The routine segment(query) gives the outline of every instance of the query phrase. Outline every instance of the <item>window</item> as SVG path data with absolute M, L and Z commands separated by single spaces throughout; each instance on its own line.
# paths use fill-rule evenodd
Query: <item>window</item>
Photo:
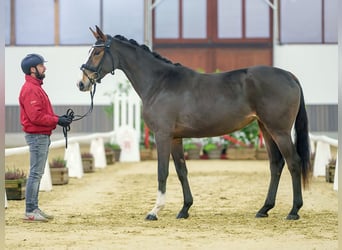
M 268 4 L 264 1 L 246 0 L 246 37 L 249 38 L 265 38 L 270 37 L 270 10 Z
M 206 0 L 183 0 L 183 6 L 182 10 L 183 10 L 182 14 L 183 18 L 182 29 L 184 38 L 205 38 L 207 37 L 206 22 Z
M 155 15 L 155 38 L 160 39 L 203 39 L 207 37 L 206 23 L 207 21 L 206 17 L 207 9 L 207 0 L 165 0 L 158 4 L 154 11 Z
M 338 39 L 338 6 L 338 0 L 329 0 L 324 2 L 324 42 L 329 43 L 337 43 Z
M 166 0 L 159 3 L 154 11 L 154 40 L 154 44 L 163 43 L 203 43 L 203 44 L 239 42 L 271 42 L 271 13 L 270 8 L 266 1 L 262 0 Z
M 64 45 L 67 44 L 89 44 L 93 43 L 94 39 L 92 35 L 89 31 L 89 27 L 94 27 L 94 25 L 100 26 L 100 0 L 59 0 L 60 5 L 59 8 L 60 30 L 60 44 Z
M 280 39 L 281 43 L 323 43 L 327 42 L 332 43 L 332 42 L 337 43 L 337 11 L 338 0 L 282 0 L 280 3 Z
M 144 39 L 144 1 L 138 0 L 129 0 L 121 1 L 118 5 L 117 1 L 109 0 L 103 0 L 103 29 L 107 34 L 116 35 L 118 34 L 126 36 L 129 39 L 134 39 L 139 43 L 143 43 Z M 134 8 L 131 7 L 134 6 Z
M 15 36 L 17 45 L 49 45 L 54 44 L 54 0 L 29 0 L 31 1 L 23 0 L 15 0 L 15 8 L 16 12 L 15 17 Z
M 6 24 L 5 39 L 6 45 L 75 45 L 92 44 L 94 40 L 92 35 L 89 31 L 89 27 L 93 27 L 97 25 L 102 28 L 104 32 L 113 35 L 120 34 L 125 36 L 130 39 L 134 39 L 139 42 L 143 42 L 144 30 L 144 6 L 142 0 L 127 0 L 123 1 L 119 0 L 56 0 L 5 0 L 5 20 Z
M 11 7 L 10 0 L 6 0 L 5 3 L 5 30 L 5 45 L 9 45 L 10 44 L 11 36 Z
M 217 16 L 218 22 L 218 38 L 242 38 L 242 1 L 240 0 L 218 0 L 218 18 Z
M 158 5 L 155 9 L 155 37 L 158 38 L 171 38 L 169 39 L 175 38 L 179 38 L 179 0 L 170 0 L 166 1 L 164 0 L 163 2 Z

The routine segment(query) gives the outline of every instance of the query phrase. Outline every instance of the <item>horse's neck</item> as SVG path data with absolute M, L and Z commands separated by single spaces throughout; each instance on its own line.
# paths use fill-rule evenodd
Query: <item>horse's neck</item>
M 164 63 L 155 58 L 148 52 L 144 51 L 140 48 L 125 44 L 126 43 L 117 42 L 118 44 L 114 46 L 115 50 L 115 54 L 119 63 L 118 68 L 122 70 L 125 74 L 131 83 L 133 87 L 139 96 L 143 99 L 144 96 L 148 96 L 150 91 L 157 80 L 156 72 L 162 69 Z

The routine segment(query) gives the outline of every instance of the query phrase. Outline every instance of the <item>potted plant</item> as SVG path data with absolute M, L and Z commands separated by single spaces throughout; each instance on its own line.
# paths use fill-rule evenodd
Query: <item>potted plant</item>
M 104 144 L 106 159 L 107 166 L 108 165 L 114 164 L 115 160 L 114 156 L 114 152 L 112 148 L 110 143 L 108 142 Z
M 196 143 L 193 139 L 189 138 L 185 138 L 184 140 L 183 138 L 183 147 L 185 154 L 186 159 L 199 159 L 200 157 L 201 145 L 200 143 Z
M 201 157 L 205 159 L 207 158 L 212 159 L 220 159 L 221 157 L 222 149 L 223 149 L 221 141 L 220 141 L 221 139 L 217 137 L 213 137 L 215 138 L 204 138 L 203 141 L 204 141 L 203 146 L 203 153 L 204 157 Z
M 332 183 L 334 182 L 334 178 L 336 165 L 336 160 L 335 158 L 331 158 L 327 164 L 326 167 L 326 182 Z
M 92 154 L 88 152 L 85 152 L 81 154 L 81 155 L 83 170 L 84 173 L 90 173 L 95 171 L 94 162 L 94 158 Z
M 7 198 L 9 200 L 20 200 L 25 199 L 25 194 L 27 177 L 26 173 L 24 171 L 17 168 L 12 168 L 14 169 L 7 169 L 5 172 L 5 186 Z
M 120 148 L 119 144 L 113 143 L 111 143 L 111 147 L 113 151 L 114 155 L 114 158 L 116 162 L 119 162 L 120 160 L 121 150 L 121 146 Z
M 51 162 L 49 163 L 50 169 L 51 178 L 53 186 L 54 185 L 60 185 L 67 184 L 69 181 L 68 169 L 66 166 L 66 160 L 65 160 L 60 157 L 56 157 L 58 158 L 53 158 Z
M 115 161 L 119 161 L 120 160 L 121 148 L 119 145 L 119 144 L 107 142 L 106 144 L 105 142 L 105 151 L 109 153 L 110 155 L 109 151 L 110 152 L 114 153 L 112 155 L 113 158 L 111 163 L 115 163 Z M 109 161 L 111 160 L 109 159 L 108 159 Z M 107 163 L 109 164 L 108 161 Z M 108 157 L 110 157 L 109 155 Z

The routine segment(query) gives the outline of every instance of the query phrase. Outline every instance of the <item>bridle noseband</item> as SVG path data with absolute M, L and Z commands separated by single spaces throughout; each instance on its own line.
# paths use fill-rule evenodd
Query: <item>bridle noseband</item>
M 104 48 L 104 54 L 101 59 L 100 63 L 95 67 L 91 66 L 86 63 L 87 64 L 82 64 L 81 68 L 80 68 L 84 75 L 86 75 L 86 76 L 92 84 L 95 84 L 95 82 L 100 83 L 102 78 L 100 76 L 102 72 L 102 69 L 104 60 L 106 53 L 110 55 L 111 60 L 112 64 L 112 69 L 110 73 L 113 75 L 114 75 L 114 69 L 115 71 L 114 64 L 114 60 L 110 50 L 112 39 L 109 35 L 108 38 L 104 43 L 100 44 L 95 44 L 91 47 L 94 48 Z M 96 77 L 94 78 L 90 78 L 88 74 L 87 74 L 85 70 L 86 70 L 90 71 L 94 73 Z

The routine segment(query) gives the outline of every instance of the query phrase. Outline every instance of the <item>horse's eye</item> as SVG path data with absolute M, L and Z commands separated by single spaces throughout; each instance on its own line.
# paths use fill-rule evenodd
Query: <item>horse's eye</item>
M 94 54 L 96 56 L 100 55 L 100 52 L 102 51 L 95 51 Z

